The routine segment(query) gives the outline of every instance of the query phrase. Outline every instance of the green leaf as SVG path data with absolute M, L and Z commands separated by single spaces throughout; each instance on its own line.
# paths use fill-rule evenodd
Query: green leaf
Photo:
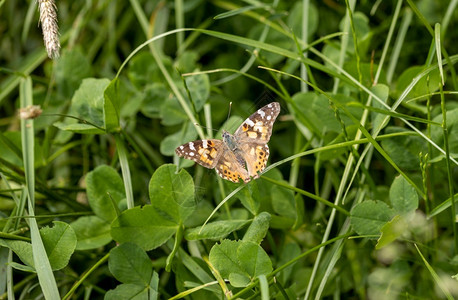
M 270 213 L 265 212 L 263 212 L 254 218 L 252 223 L 249 227 L 243 238 L 243 241 L 247 242 L 251 242 L 259 245 L 262 241 L 267 233 L 267 232 L 269 228 L 269 224 L 271 217 Z
M 22 262 L 28 266 L 32 267 L 32 270 L 35 271 L 34 268 L 34 263 L 33 258 L 32 247 L 30 243 L 24 241 L 5 239 L 0 239 L 0 245 L 4 247 L 6 247 L 12 250 L 19 258 Z
M 51 266 L 53 270 L 59 270 L 65 267 L 68 263 L 76 247 L 77 241 L 76 235 L 74 231 L 70 225 L 66 223 L 58 221 L 53 221 L 54 227 L 44 227 L 40 229 L 40 234 L 42 238 Z
M 79 218 L 75 221 L 70 224 L 76 234 L 77 240 L 76 250 L 84 250 L 95 249 L 103 246 L 107 244 L 112 240 L 110 232 L 110 224 L 104 220 L 96 216 L 84 216 Z
M 266 275 L 272 271 L 272 264 L 266 252 L 258 245 L 250 242 L 240 241 L 223 240 L 220 244 L 213 246 L 210 252 L 209 259 L 211 264 L 216 268 L 223 278 L 232 279 L 231 284 L 236 287 L 246 286 L 248 282 L 243 278 L 248 277 L 251 281 L 258 276 L 263 274 Z
M 148 300 L 148 289 L 144 286 L 133 284 L 120 284 L 113 290 L 109 290 L 105 295 L 104 300 L 116 300 L 120 299 L 133 300 Z
M 410 184 L 409 184 L 405 178 L 399 175 L 400 176 L 396 177 L 391 186 L 389 194 L 391 203 L 394 208 L 398 214 L 404 215 L 415 211 L 418 207 L 419 200 L 418 195 L 414 187 Z
M 91 65 L 87 55 L 86 55 L 78 48 L 67 48 L 62 51 L 62 54 L 58 60 L 56 60 L 54 71 L 56 83 L 56 86 L 60 94 L 65 98 L 69 99 L 80 85 L 83 79 L 91 76 Z
M 107 133 L 105 131 L 94 126 L 89 124 L 80 123 L 76 123 L 77 121 L 73 119 L 70 121 L 68 121 L 64 123 L 62 122 L 55 122 L 53 125 L 61 130 L 66 131 L 83 134 L 103 134 Z M 69 123 L 72 122 L 74 123 Z
M 247 286 L 250 282 L 250 278 L 246 275 L 244 274 L 234 273 L 230 273 L 228 277 L 229 280 L 232 286 L 237 287 L 243 287 Z
M 179 124 L 189 119 L 186 113 L 176 97 L 172 96 L 173 97 L 169 98 L 162 104 L 160 114 L 161 120 L 162 125 L 167 126 L 171 126 Z
M 104 165 L 102 165 L 87 174 L 86 178 L 87 194 L 89 203 L 92 209 L 97 216 L 109 223 L 116 217 L 116 209 L 113 207 L 112 200 L 119 205 L 121 200 L 125 199 L 125 194 L 123 182 L 119 174 L 111 167 Z
M 440 78 L 439 70 L 437 68 L 429 72 L 428 76 L 423 76 L 416 84 L 411 91 L 407 95 L 406 99 L 408 99 L 424 95 L 435 91 L 439 88 Z M 415 66 L 407 69 L 399 76 L 396 87 L 394 97 L 397 99 L 412 82 L 412 80 L 424 70 L 424 66 Z
M 185 238 L 188 240 L 199 240 L 208 239 L 219 240 L 225 237 L 231 233 L 240 229 L 246 226 L 250 221 L 246 220 L 225 220 L 223 221 L 218 221 L 206 224 L 201 231 L 202 226 L 194 228 L 188 229 L 185 232 Z
M 381 141 L 381 145 L 386 152 L 401 169 L 413 170 L 417 170 L 420 162 L 419 159 L 419 152 L 427 153 L 428 151 L 427 146 L 425 142 L 421 137 L 417 136 L 397 136 L 389 139 L 385 139 Z M 405 129 L 398 127 L 388 127 L 384 130 L 386 134 L 393 133 L 404 132 L 409 131 Z
M 168 98 L 170 94 L 169 90 L 165 87 L 163 83 L 155 82 L 154 83 L 150 83 L 145 87 L 144 94 L 145 94 L 144 99 L 140 108 L 141 112 L 146 116 L 152 118 L 158 118 L 163 104 Z
M 396 240 L 400 236 L 405 232 L 408 228 L 406 221 L 401 215 L 396 215 L 393 219 L 382 226 L 381 231 L 381 235 L 378 240 L 376 247 L 376 249 L 380 249 Z
M 137 244 L 146 251 L 154 249 L 166 242 L 178 229 L 178 224 L 169 219 L 165 219 L 152 205 L 146 205 L 143 207 L 136 207 L 122 212 L 120 216 L 114 220 L 111 226 L 111 234 L 114 240 L 120 243 L 131 242 Z
M 72 99 L 69 115 L 80 118 L 89 123 L 89 124 L 77 124 L 80 126 L 75 126 L 75 121 L 66 119 L 65 123 L 56 123 L 56 125 L 62 129 L 71 130 L 75 131 L 76 128 L 80 133 L 84 133 L 85 130 L 91 133 L 97 129 L 90 125 L 93 124 L 101 128 L 105 128 L 104 111 L 104 91 L 111 82 L 107 79 L 85 78 L 80 86 L 73 96 Z
M 382 226 L 392 219 L 394 212 L 386 203 L 379 201 L 368 200 L 354 206 L 351 212 L 350 218 L 353 229 L 360 235 L 379 235 L 381 230 Z
M 274 185 L 271 190 L 272 200 L 272 206 L 274 211 L 278 214 L 292 219 L 296 219 L 296 209 L 295 205 L 294 192 L 291 190 L 280 187 Z
M 179 131 L 173 134 L 166 136 L 161 142 L 160 147 L 160 151 L 162 155 L 169 156 L 173 156 L 175 153 L 175 149 L 186 142 L 192 141 L 197 138 L 197 133 L 194 126 L 189 122 L 184 125 L 186 128 L 184 135 L 182 131 Z
M 108 262 L 108 266 L 110 271 L 117 280 L 123 283 L 137 284 L 146 287 L 148 286 L 153 272 L 151 260 L 143 249 L 133 243 L 125 243 L 111 250 Z
M 458 156 L 458 108 L 454 108 L 446 112 L 446 116 L 448 136 L 449 151 L 451 156 L 457 158 Z M 431 126 L 431 139 L 439 145 L 444 145 L 444 132 L 442 127 L 438 126 Z M 439 123 L 443 123 L 443 114 L 439 114 L 432 120 Z M 434 149 L 432 158 L 438 156 L 444 156 L 439 153 L 436 149 Z
M 251 214 L 256 215 L 259 213 L 260 205 L 260 201 L 258 181 L 251 181 L 251 182 L 247 184 L 247 186 L 236 195 L 239 200 L 240 200 L 242 204 Z
M 207 74 L 200 74 L 198 75 L 185 77 L 186 85 L 190 93 L 195 106 L 196 111 L 198 112 L 202 109 L 210 94 L 210 82 Z
M 248 242 L 242 242 L 237 251 L 237 256 L 242 266 L 250 276 L 252 280 L 261 275 L 266 275 L 272 271 L 272 264 L 269 257 L 262 247 L 256 244 Z
M 40 231 L 40 235 L 43 241 L 43 244 L 51 266 L 52 270 L 59 270 L 63 268 L 68 264 L 69 260 L 75 249 L 76 245 L 76 236 L 72 228 L 66 223 L 58 221 L 53 221 L 54 227 L 43 227 Z M 35 268 L 35 264 L 33 258 L 32 244 L 24 241 L 0 239 L 0 245 L 11 249 L 21 260 L 25 264 L 30 267 Z
M 194 185 L 192 177 L 183 169 L 176 173 L 176 166 L 169 164 L 160 167 L 156 170 L 151 179 L 149 186 L 149 192 L 151 204 L 163 217 L 173 221 L 177 224 L 181 224 L 195 211 L 196 205 L 194 197 Z
M 120 116 L 121 101 L 119 95 L 119 82 L 117 78 L 115 78 L 109 84 L 104 91 L 104 111 L 103 109 L 104 115 L 105 127 L 106 131 L 111 132 L 119 128 Z

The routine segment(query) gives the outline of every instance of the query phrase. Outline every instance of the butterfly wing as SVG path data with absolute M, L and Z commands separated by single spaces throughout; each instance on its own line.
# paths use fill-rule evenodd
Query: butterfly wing
M 256 178 L 260 177 L 258 173 L 263 171 L 265 169 L 270 152 L 267 143 L 270 139 L 273 125 L 280 111 L 280 104 L 277 102 L 273 102 L 263 107 L 247 118 L 237 130 L 234 135 L 239 145 L 242 154 L 245 161 L 249 176 Z
M 209 139 L 207 140 L 198 140 L 184 144 L 176 148 L 175 152 L 178 156 L 195 161 L 197 163 L 207 168 L 211 169 L 215 168 L 215 167 L 223 154 L 224 150 L 224 145 L 221 140 L 213 139 Z
M 269 148 L 267 144 L 254 144 L 244 143 L 241 147 L 246 164 L 249 176 L 255 178 L 259 178 L 259 172 L 263 172 L 266 167 L 268 158 L 270 153 Z
M 215 169 L 218 175 L 224 179 L 237 183 L 239 182 L 240 177 L 245 183 L 250 181 L 251 179 L 246 169 L 242 166 L 234 153 L 227 146 L 224 152 L 217 164 Z
M 234 135 L 240 144 L 249 143 L 262 144 L 266 144 L 270 139 L 272 132 L 272 128 L 275 121 L 280 111 L 280 104 L 277 102 L 273 102 L 263 107 L 258 110 L 245 120 L 242 124 L 236 131 Z

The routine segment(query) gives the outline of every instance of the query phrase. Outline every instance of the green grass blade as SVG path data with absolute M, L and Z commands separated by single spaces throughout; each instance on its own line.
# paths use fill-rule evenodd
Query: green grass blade
M 425 258 L 416 244 L 414 244 L 415 247 L 417 251 L 424 263 L 430 273 L 431 276 L 443 293 L 447 299 L 453 300 L 454 299 L 452 295 L 450 293 L 447 288 L 439 277 L 438 275 L 432 267 Z
M 128 154 L 125 147 L 124 142 L 120 135 L 116 134 L 115 137 L 116 144 L 118 152 L 119 160 L 121 167 L 123 180 L 126 193 L 127 206 L 129 209 L 134 207 L 134 201 L 132 185 L 131 174 L 129 166 L 129 159 Z
M 436 23 L 435 26 L 435 32 L 434 36 L 436 49 L 436 52 L 438 64 L 440 74 L 442 85 L 445 85 L 445 81 L 444 76 L 443 67 L 441 63 L 442 59 L 441 48 L 441 27 L 439 23 Z
M 24 167 L 27 191 L 28 199 L 28 206 L 29 214 L 32 218 L 28 219 L 31 234 L 33 259 L 40 284 L 45 299 L 59 299 L 60 297 L 57 286 L 46 251 L 43 244 L 36 219 L 34 218 L 35 186 L 34 153 L 34 123 L 33 119 L 21 119 L 21 131 L 23 155 Z M 32 82 L 30 77 L 26 77 L 25 79 L 21 79 L 20 88 L 20 102 L 23 109 L 33 104 L 32 91 Z

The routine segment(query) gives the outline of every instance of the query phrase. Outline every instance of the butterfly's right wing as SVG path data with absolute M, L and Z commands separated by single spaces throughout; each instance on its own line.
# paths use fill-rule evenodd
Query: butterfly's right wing
M 175 149 L 175 153 L 179 156 L 187 159 L 192 160 L 201 165 L 207 168 L 212 169 L 217 165 L 218 161 L 223 154 L 224 150 L 224 145 L 222 140 L 212 139 L 208 139 L 206 140 L 198 140 L 184 144 L 180 146 Z
M 238 184 L 240 178 L 246 183 L 250 181 L 251 179 L 246 169 L 241 164 L 234 153 L 226 145 L 223 154 L 218 161 L 215 169 L 218 175 L 224 179 L 231 181 Z

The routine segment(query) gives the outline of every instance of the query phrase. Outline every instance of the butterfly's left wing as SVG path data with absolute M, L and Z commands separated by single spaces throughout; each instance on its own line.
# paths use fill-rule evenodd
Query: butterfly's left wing
M 280 111 L 280 104 L 277 102 L 272 102 L 258 110 L 245 120 L 242 124 L 236 131 L 234 134 L 235 137 L 240 144 L 248 143 L 265 144 L 269 141 L 272 133 L 272 128 L 275 121 Z
M 280 111 L 280 106 L 278 102 L 273 102 L 263 107 L 254 113 L 242 123 L 242 124 L 236 131 L 234 135 L 240 147 L 240 152 L 246 162 L 246 166 L 250 177 L 256 178 L 260 177 L 258 173 L 265 169 L 270 152 L 267 143 L 270 139 L 273 125 Z
M 212 169 L 217 165 L 218 161 L 223 153 L 223 149 L 224 145 L 222 140 L 212 139 L 206 140 L 198 140 L 184 144 L 180 146 L 175 149 L 175 153 L 179 156 L 188 159 L 193 160 L 199 164 L 207 168 Z

